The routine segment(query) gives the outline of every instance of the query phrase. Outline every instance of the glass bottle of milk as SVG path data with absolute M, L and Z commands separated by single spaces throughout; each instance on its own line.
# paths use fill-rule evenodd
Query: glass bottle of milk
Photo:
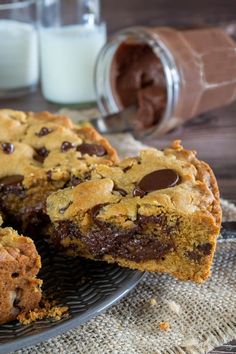
M 38 53 L 38 39 L 36 26 L 37 24 L 37 0 L 30 0 L 20 1 L 11 0 L 0 2 L 0 97 L 12 97 L 21 95 L 35 90 L 37 85 L 39 76 Z
M 40 44 L 41 50 L 41 80 L 43 96 L 49 101 L 65 105 L 87 105 L 95 101 L 95 93 L 93 76 L 97 56 L 101 48 L 106 41 L 106 28 L 105 24 L 100 22 L 100 5 L 99 0 L 73 0 L 69 2 L 66 0 L 44 0 L 44 7 L 41 14 Z M 67 18 L 68 13 L 72 14 L 72 18 Z M 70 5 L 73 9 L 68 9 Z

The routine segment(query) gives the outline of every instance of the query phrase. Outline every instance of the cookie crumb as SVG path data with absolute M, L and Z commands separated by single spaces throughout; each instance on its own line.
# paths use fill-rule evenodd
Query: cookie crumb
M 160 322 L 159 326 L 160 330 L 164 331 L 168 331 L 170 328 L 170 324 L 167 322 Z
M 42 300 L 40 304 L 40 307 L 26 313 L 20 313 L 17 317 L 17 318 L 21 324 L 26 325 L 27 325 L 38 320 L 49 318 L 53 319 L 54 321 L 58 321 L 62 319 L 62 317 L 68 316 L 68 307 L 66 306 L 56 306 L 56 302 L 54 301 Z
M 155 298 L 151 298 L 150 301 L 150 305 L 152 306 L 156 306 L 157 304 L 157 302 Z
M 181 306 L 179 304 L 172 300 L 165 300 L 166 304 L 169 306 L 170 310 L 178 315 L 181 313 Z

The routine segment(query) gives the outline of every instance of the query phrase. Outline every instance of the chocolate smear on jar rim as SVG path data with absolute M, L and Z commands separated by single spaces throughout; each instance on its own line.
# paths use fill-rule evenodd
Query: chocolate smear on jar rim
M 157 170 L 150 173 L 144 176 L 138 183 L 134 189 L 133 194 L 135 196 L 142 196 L 146 193 L 151 192 L 157 190 L 164 189 L 176 186 L 179 182 L 180 178 L 178 174 L 175 170 L 169 169 L 163 169 L 161 170 Z

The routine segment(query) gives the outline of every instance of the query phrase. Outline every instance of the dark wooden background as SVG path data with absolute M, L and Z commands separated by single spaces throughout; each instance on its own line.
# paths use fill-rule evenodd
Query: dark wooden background
M 152 25 L 156 26 L 167 25 L 184 28 L 215 25 L 222 26 L 236 38 L 236 0 L 119 0 L 101 0 L 103 18 L 107 23 L 109 33 L 112 33 L 124 27 L 135 25 Z M 158 147 L 162 147 L 168 144 L 171 139 L 180 138 L 186 147 L 196 149 L 200 158 L 206 160 L 213 168 L 217 177 L 220 186 L 221 196 L 230 200 L 236 201 L 236 102 L 230 106 L 213 111 L 198 117 L 190 123 L 167 135 L 162 138 L 154 140 L 146 139 L 145 143 Z M 57 111 L 59 107 L 48 103 L 43 99 L 39 89 L 38 92 L 29 96 L 22 98 L 10 100 L 0 100 L 0 108 L 7 107 L 15 109 L 30 110 L 38 111 L 43 110 Z M 229 344 L 215 350 L 214 353 L 236 353 L 236 341 L 231 345 Z M 71 0 L 63 0 L 67 3 L 65 10 L 69 16 L 71 12 Z
M 116 31 L 126 26 L 139 25 L 168 25 L 182 27 L 190 27 L 215 24 L 222 25 L 232 23 L 236 20 L 236 0 L 101 0 L 103 18 L 107 21 L 110 33 Z M 71 0 L 67 0 L 68 4 Z

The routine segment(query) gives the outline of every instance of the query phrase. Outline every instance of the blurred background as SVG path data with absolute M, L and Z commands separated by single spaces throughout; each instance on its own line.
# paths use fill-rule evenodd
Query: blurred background
M 196 1 L 180 0 L 118 0 L 101 0 L 103 18 L 107 21 L 109 33 L 112 33 L 124 27 L 139 25 L 162 26 L 162 25 L 182 27 L 199 27 L 209 25 L 220 25 L 229 27 L 233 32 L 236 25 L 236 2 L 233 0 L 200 0 Z M 70 0 L 67 0 L 69 6 Z

